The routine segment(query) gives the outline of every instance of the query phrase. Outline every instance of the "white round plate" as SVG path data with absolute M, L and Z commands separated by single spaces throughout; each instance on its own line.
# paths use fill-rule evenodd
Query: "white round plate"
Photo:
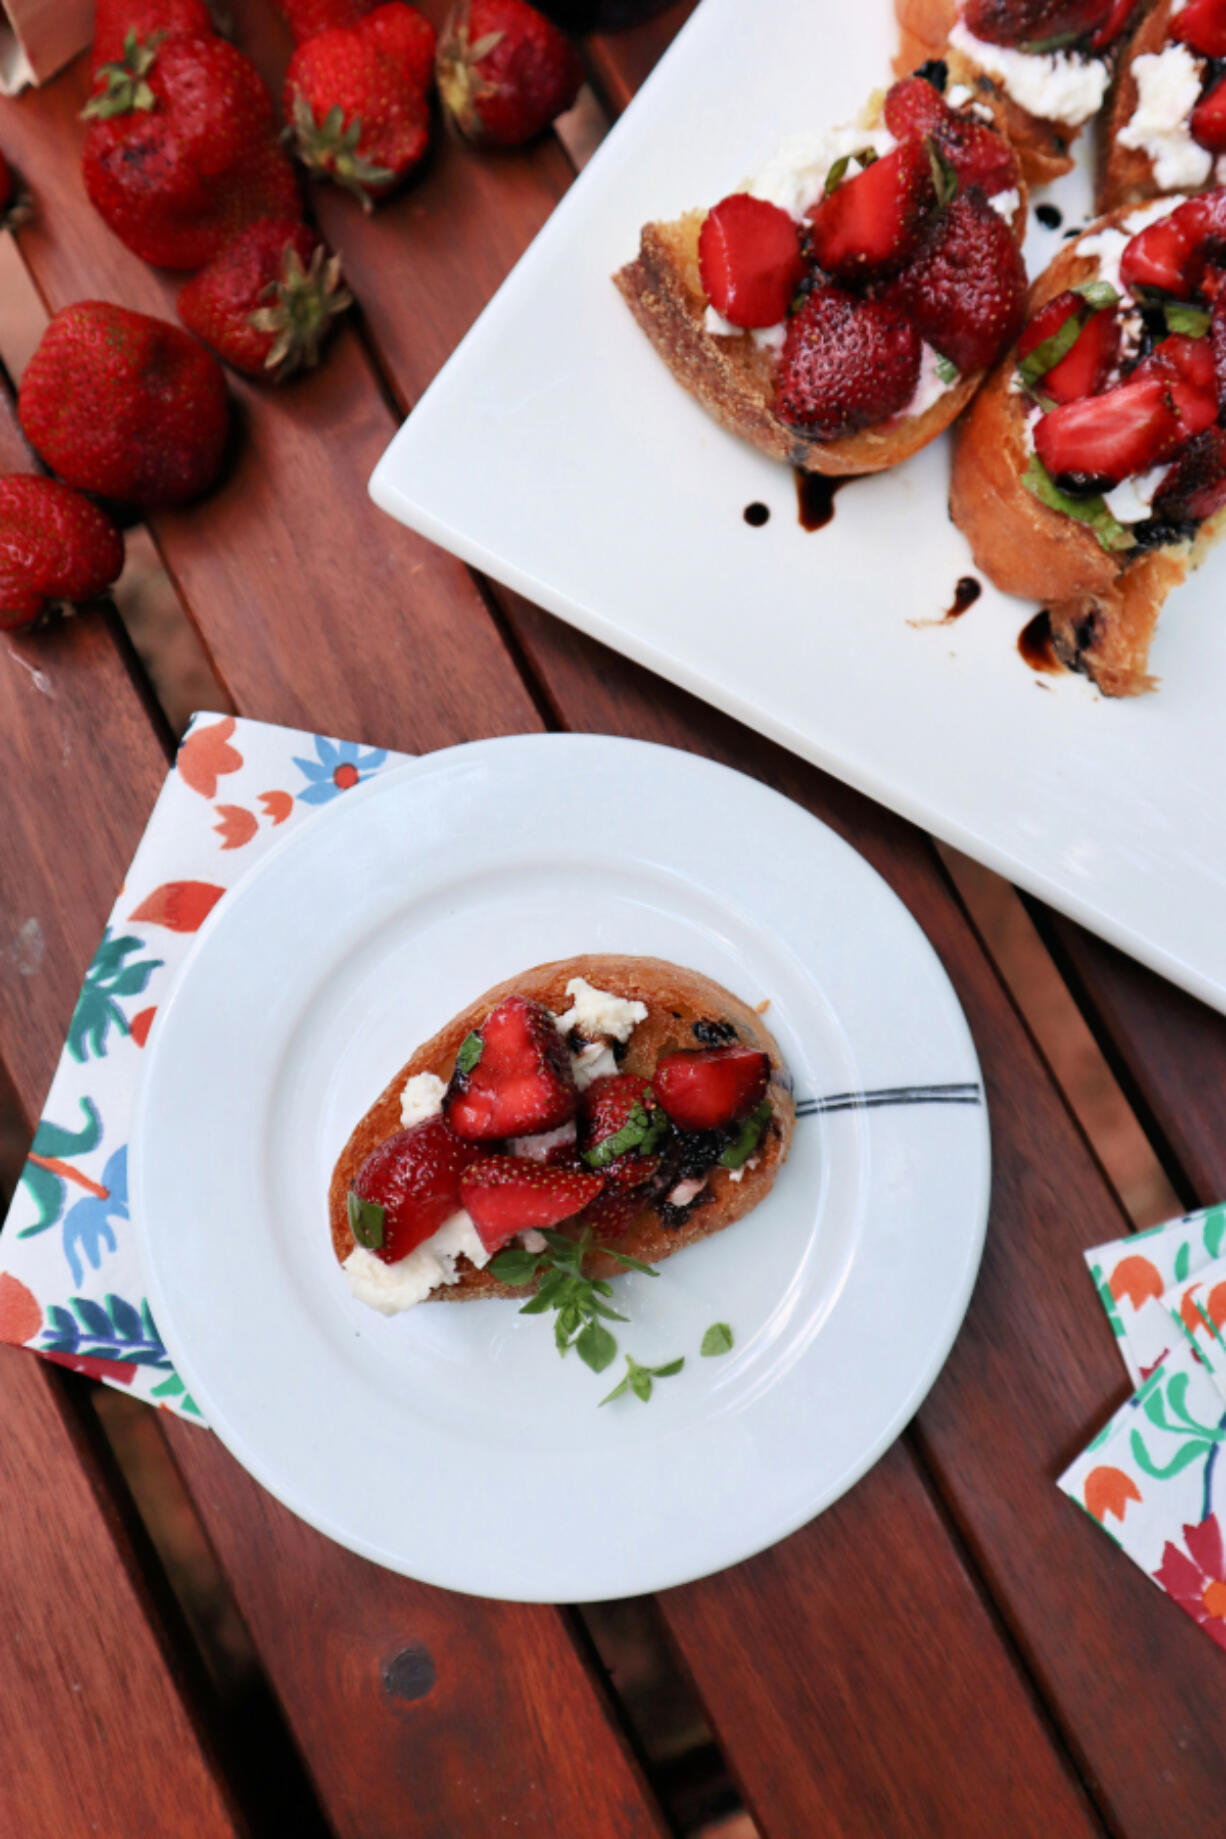
M 913 1414 L 941 1366 L 963 1317 L 980 1258 L 990 1185 L 987 1120 L 974 1045 L 944 970 L 905 907 L 852 849 L 799 807 L 755 782 L 691 754 L 605 737 L 552 735 L 487 741 L 435 754 L 354 790 L 287 839 L 221 904 L 202 932 L 154 1032 L 135 1137 L 134 1189 L 153 1311 L 178 1368 L 211 1426 L 249 1471 L 298 1514 L 344 1545 L 423 1581 L 496 1598 L 577 1602 L 654 1591 L 721 1569 L 775 1542 L 829 1505 L 872 1464 Z M 502 1300 L 425 1306 L 388 1321 L 353 1301 L 331 1250 L 325 1201 L 331 1169 L 353 1125 L 414 1048 L 489 985 L 542 961 L 588 952 L 652 953 L 709 974 L 752 1004 L 765 1000 L 800 1100 L 835 1100 L 799 1120 L 792 1153 L 766 1202 L 735 1227 L 618 1286 L 621 1347 L 649 1366 L 686 1356 L 646 1406 L 630 1393 L 598 1409 L 624 1365 L 599 1375 L 555 1351 L 551 1323 Z M 729 1322 L 736 1345 L 724 1358 L 699 1357 L 705 1329 Z M 838 1095 L 887 1094 L 867 1105 Z

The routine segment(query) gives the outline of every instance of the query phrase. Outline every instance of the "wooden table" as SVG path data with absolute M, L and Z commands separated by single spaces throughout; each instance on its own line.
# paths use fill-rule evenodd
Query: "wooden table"
M 849 838 L 907 902 L 945 962 L 969 1017 L 990 1090 L 996 1180 L 986 1258 L 965 1329 L 920 1416 L 876 1469 L 822 1519 L 749 1564 L 637 1606 L 705 1708 L 714 1752 L 767 1839 L 937 1835 L 1213 1835 L 1226 1823 L 1222 1655 L 1054 1487 L 1054 1477 L 1126 1388 L 1081 1267 L 1080 1248 L 1125 1230 L 1127 1219 L 928 836 L 484 580 L 379 515 L 364 484 L 388 437 L 569 185 L 573 162 L 553 137 L 522 157 L 485 160 L 445 140 L 425 181 L 367 219 L 337 190 L 319 189 L 313 205 L 362 305 L 317 374 L 281 392 L 237 386 L 245 435 L 227 482 L 200 507 L 151 519 L 152 538 L 232 710 L 417 753 L 482 736 L 559 727 L 634 735 L 702 752 L 771 782 Z M 451 1839 L 508 1833 L 618 1839 L 677 1831 L 678 1803 L 595 1651 L 583 1610 L 502 1605 L 450 1595 L 388 1575 L 322 1539 L 261 1492 L 210 1434 L 164 1415 L 148 1421 L 182 1478 L 177 1512 L 215 1559 L 255 1655 L 248 1712 L 224 1706 L 100 1428 L 91 1386 L 29 1356 L 0 1357 L 0 1832 L 15 1839 L 70 1839 L 99 1832 L 209 1839 L 244 1831 Z M 106 607 L 47 632 L 7 636 L 0 650 L 0 1061 L 29 1129 L 37 1119 L 82 974 L 169 761 L 172 737 L 117 617 Z M 1032 915 L 1183 1201 L 1206 1202 L 1226 1192 L 1226 1023 L 1050 912 Z M 48 311 L 90 295 L 170 315 L 171 285 L 125 252 L 86 204 L 78 172 L 82 62 L 42 91 L 0 106 L 0 145 L 34 182 L 40 211 L 18 240 L 24 275 Z M 623 107 L 690 8 L 680 4 L 647 29 L 591 44 L 592 77 L 611 114 Z M 276 84 L 289 43 L 267 0 L 236 4 L 238 40 Z M 0 466 L 27 466 L 8 389 L 0 387 Z

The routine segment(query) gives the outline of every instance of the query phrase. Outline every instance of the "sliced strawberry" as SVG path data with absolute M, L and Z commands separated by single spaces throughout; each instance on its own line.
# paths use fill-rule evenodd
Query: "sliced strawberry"
M 1188 0 L 1187 4 L 1172 17 L 1167 34 L 1208 58 L 1226 58 L 1226 0 Z
M 919 379 L 922 351 L 920 337 L 898 306 L 853 295 L 833 285 L 815 288 L 801 310 L 790 319 L 776 380 L 776 413 L 783 422 L 812 438 L 831 440 L 878 424 L 903 411 L 913 397 Z
M 497 1251 L 507 1240 L 524 1231 L 552 1227 L 584 1210 L 604 1188 L 604 1176 L 571 1168 L 544 1165 L 518 1157 L 489 1156 L 468 1164 L 460 1180 L 460 1198 L 488 1252 Z
M 850 172 L 810 210 L 810 248 L 821 269 L 838 280 L 884 276 L 900 268 L 916 249 L 926 215 L 935 207 L 936 193 L 930 154 L 922 142 L 908 139 L 860 171 Z
M 1166 380 L 1180 420 L 1180 441 L 1202 432 L 1217 421 L 1219 404 L 1214 359 L 1210 338 L 1173 335 L 1161 342 L 1133 373 L 1133 379 L 1156 377 Z
M 1146 378 L 1124 384 L 1104 394 L 1062 405 L 1043 415 L 1035 426 L 1035 447 L 1041 461 L 1057 483 L 1082 492 L 1110 490 L 1124 479 L 1151 468 L 1170 443 L 1179 439 L 1182 433 L 1168 383 L 1160 378 Z
M 441 1117 L 434 1116 L 380 1143 L 361 1165 L 352 1188 L 359 1200 L 383 1211 L 382 1242 L 369 1246 L 385 1263 L 399 1262 L 429 1237 L 460 1208 L 460 1176 L 472 1150 L 453 1133 Z M 376 1217 L 373 1222 L 377 1232 L 381 1224 Z
M 1211 349 L 1219 408 L 1222 419 L 1226 422 L 1226 288 L 1216 292 L 1213 304 L 1208 341 Z
M 972 35 L 988 42 L 1010 47 L 1046 45 L 1055 42 L 1070 43 L 1090 32 L 1096 33 L 1105 26 L 1113 9 L 1113 0 L 964 0 L 961 9 L 963 21 Z
M 770 1076 L 770 1062 L 766 1053 L 749 1048 L 732 1046 L 665 1055 L 658 1063 L 651 1082 L 662 1107 L 681 1130 L 714 1130 L 739 1120 L 755 1110 L 765 1096 Z
M 1093 52 L 1099 52 L 1113 43 L 1130 23 L 1139 5 L 1139 0 L 1113 0 L 1110 11 L 1103 23 L 1091 37 L 1088 48 Z
M 1226 150 L 1226 77 L 1210 89 L 1192 111 L 1189 126 L 1192 138 L 1204 148 L 1216 154 Z
M 512 994 L 496 1006 L 479 1031 L 464 1044 L 443 1103 L 450 1128 L 468 1141 L 486 1141 L 546 1132 L 574 1117 L 578 1100 L 569 1055 L 551 1013 L 543 1004 Z
M 1159 521 L 1172 523 L 1199 522 L 1226 506 L 1226 430 L 1215 427 L 1204 431 L 1189 442 L 1163 479 L 1153 500 L 1152 515 Z
M 1051 368 L 1033 379 L 1043 396 L 1062 404 L 1098 393 L 1104 386 L 1117 359 L 1120 345 L 1120 328 L 1115 310 L 1107 308 L 1089 314 L 1070 349 Z M 1088 313 L 1085 300 L 1073 291 L 1064 291 L 1046 304 L 1020 335 L 1017 350 L 1021 362 L 1031 357 L 1045 342 L 1054 337 L 1072 316 Z
M 913 76 L 894 84 L 885 97 L 883 112 L 885 124 L 898 139 L 930 137 L 954 168 L 961 187 L 977 186 L 988 196 L 1017 188 L 1018 181 L 1017 161 L 1006 141 L 992 126 L 967 113 L 951 109 L 933 85 L 923 77 Z
M 1149 288 L 1181 299 L 1191 299 L 1202 286 L 1208 265 L 1226 250 L 1226 190 L 1219 189 L 1188 200 L 1163 218 L 1139 231 L 1126 245 L 1121 260 L 1121 279 L 1133 294 Z
M 805 273 L 798 228 L 789 215 L 777 206 L 744 193 L 731 194 L 708 213 L 699 235 L 699 262 L 703 288 L 713 308 L 732 324 L 744 328 L 771 326 L 784 319 Z
M 648 1081 L 638 1075 L 623 1073 L 596 1078 L 581 1098 L 579 1144 L 584 1163 L 602 1173 L 610 1187 L 638 1186 L 652 1177 L 658 1168 L 660 1157 L 652 1152 L 667 1126 Z M 610 1161 L 606 1146 L 620 1137 L 625 1140 L 625 1148 Z
M 929 345 L 952 361 L 965 376 L 986 368 L 1013 342 L 1022 326 L 1027 281 L 1020 250 L 1008 225 L 977 191 L 961 192 L 930 226 L 917 257 L 903 271 L 891 291 Z

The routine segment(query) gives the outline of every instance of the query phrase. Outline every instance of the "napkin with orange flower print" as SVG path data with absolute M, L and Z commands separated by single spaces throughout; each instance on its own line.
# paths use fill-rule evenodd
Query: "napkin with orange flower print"
M 1226 1648 L 1226 1470 L 1221 1451 L 1226 1438 L 1226 1207 L 1216 1206 L 1089 1251 L 1085 1257 L 1127 1369 L 1140 1387 L 1064 1474 L 1058 1484 L 1091 1515 L 1124 1551 L 1220 1645 Z
M 194 718 L 160 794 L 81 989 L 56 1073 L 0 1239 L 0 1341 L 12 1342 L 198 1421 L 200 1414 L 169 1358 L 144 1292 L 138 1222 L 131 1217 L 128 1196 L 128 1142 L 149 1032 L 202 923 L 268 849 L 316 810 L 405 756 L 248 720 L 202 714 Z

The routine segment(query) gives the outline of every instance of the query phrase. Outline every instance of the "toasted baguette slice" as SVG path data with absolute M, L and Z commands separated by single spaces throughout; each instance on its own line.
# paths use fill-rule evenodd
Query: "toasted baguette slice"
M 1157 5 L 1140 9 L 1135 26 L 1122 45 L 1099 143 L 1096 190 L 1097 209 L 1103 214 L 1127 204 L 1143 202 L 1173 189 L 1159 183 L 1151 158 L 1144 150 L 1120 145 L 1119 136 L 1135 114 L 1140 95 L 1134 69 L 1138 57 L 1162 53 L 1175 9 L 1174 0 L 1157 0 Z M 1203 186 L 1216 184 L 1212 161 Z
M 920 451 L 955 421 L 982 381 L 983 371 L 962 378 L 920 415 L 895 417 L 880 425 L 834 440 L 809 439 L 775 415 L 775 359 L 749 336 L 723 337 L 710 334 L 704 325 L 708 302 L 701 279 L 697 247 L 706 212 L 698 209 L 673 222 L 646 224 L 641 233 L 639 256 L 613 277 L 638 323 L 679 382 L 723 426 L 769 456 L 804 471 L 834 476 L 856 476 L 888 470 Z M 1025 185 L 1019 183 L 1019 205 L 1011 223 L 1019 241 L 1026 227 Z M 879 122 L 883 93 L 874 98 L 860 124 L 869 129 Z
M 968 538 L 976 563 L 1003 592 L 1038 601 L 1049 609 L 1055 650 L 1065 664 L 1088 675 L 1106 696 L 1138 695 L 1157 686 L 1147 667 L 1150 644 L 1164 601 L 1206 554 L 1226 523 L 1226 513 L 1205 521 L 1193 542 L 1157 549 L 1107 552 L 1088 528 L 1036 499 L 1022 482 L 1029 460 L 1025 437 L 1027 399 L 1011 386 L 1017 357 L 1011 351 L 984 386 L 958 434 L 952 470 L 950 508 L 954 521 Z M 1098 261 L 1079 252 L 1085 238 L 1123 222 L 1136 207 L 1128 205 L 1099 220 L 1058 254 L 1030 290 L 1028 319 L 1055 295 L 1096 276 Z
M 778 1046 L 759 1014 L 713 980 L 653 957 L 590 955 L 540 965 L 487 991 L 415 1052 L 355 1128 L 334 1169 L 329 1192 L 330 1228 L 335 1255 L 342 1264 L 355 1247 L 347 1215 L 347 1195 L 363 1162 L 378 1145 L 401 1130 L 400 1095 L 408 1078 L 426 1071 L 448 1081 L 461 1043 L 504 997 L 517 992 L 562 1014 L 569 1006 L 567 981 L 580 976 L 598 988 L 647 1005 L 649 1015 L 632 1032 L 622 1069 L 649 1078 L 663 1053 L 697 1046 L 693 1025 L 703 1019 L 733 1023 L 741 1043 L 768 1053 L 773 1069 L 768 1095 L 773 1114 L 751 1168 L 747 1164 L 739 1181 L 718 1167 L 708 1177 L 713 1197 L 676 1227 L 665 1227 L 654 1208 L 641 1212 L 612 1244 L 635 1257 L 653 1264 L 741 1219 L 767 1195 L 788 1152 L 795 1114 L 786 1071 Z M 426 1301 L 525 1296 L 528 1290 L 500 1283 L 488 1269 L 477 1270 L 461 1255 L 459 1282 L 433 1290 Z M 624 1273 L 624 1267 L 600 1250 L 586 1260 L 587 1274 L 608 1278 Z M 579 1232 L 581 1217 L 562 1228 Z
M 1011 99 L 1002 86 L 959 50 L 948 45 L 949 35 L 959 20 L 958 0 L 894 0 L 900 35 L 893 68 L 901 76 L 928 60 L 938 59 L 947 63 L 951 85 L 971 86 L 981 96 L 989 89 L 995 97 L 1003 128 L 1019 157 L 1024 178 L 1029 185 L 1044 185 L 1070 171 L 1074 163 L 1070 149 L 1082 129 L 1034 116 Z

